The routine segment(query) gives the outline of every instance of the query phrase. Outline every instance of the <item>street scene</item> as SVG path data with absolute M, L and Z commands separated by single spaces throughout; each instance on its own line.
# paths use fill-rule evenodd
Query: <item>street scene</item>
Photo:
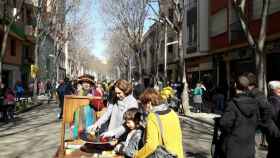
M 182 158 L 280 158 L 280 69 L 280 10 L 280 1 L 276 0 L 0 0 L 0 158 L 139 158 L 177 157 Z

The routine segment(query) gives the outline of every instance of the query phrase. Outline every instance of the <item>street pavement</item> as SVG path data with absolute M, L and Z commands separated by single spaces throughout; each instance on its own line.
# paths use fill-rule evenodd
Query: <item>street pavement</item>
M 57 104 L 52 103 L 47 105 L 46 103 L 42 105 L 35 108 L 30 111 L 20 114 L 16 116 L 16 121 L 6 124 L 0 123 L 0 158 L 51 158 L 55 153 L 59 144 L 60 134 L 60 121 L 57 120 L 57 114 L 58 108 Z M 217 115 L 209 114 L 202 114 L 204 113 L 197 114 L 193 113 L 188 117 L 180 117 L 183 134 L 183 140 L 185 153 L 187 158 L 210 158 L 210 152 L 213 129 L 213 118 Z M 257 150 L 256 158 L 265 158 L 266 152 L 261 150 Z
M 22 113 L 16 116 L 16 120 L 7 124 L 0 124 L 0 158 L 51 158 L 55 154 L 57 147 L 59 143 L 60 135 L 59 136 L 60 128 L 60 122 L 56 119 L 57 115 L 56 112 L 58 108 L 56 104 L 44 104 L 37 107 L 28 112 Z

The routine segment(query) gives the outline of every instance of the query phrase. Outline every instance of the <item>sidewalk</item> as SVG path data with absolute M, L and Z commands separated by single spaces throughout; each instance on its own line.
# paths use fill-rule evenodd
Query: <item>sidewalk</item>
M 43 95 L 39 95 L 38 97 L 37 95 L 37 102 L 36 104 L 32 102 L 31 98 L 29 96 L 27 104 L 26 103 L 25 107 L 22 107 L 24 108 L 17 111 L 16 110 L 16 114 L 20 114 L 21 113 L 26 112 L 32 109 L 45 103 L 52 102 L 55 100 L 51 100 L 49 101 L 47 96 Z
M 221 115 L 212 113 L 203 113 L 205 112 L 197 113 L 191 112 L 191 113 L 185 116 L 186 115 L 180 115 L 179 118 L 182 119 L 192 119 L 201 123 L 211 125 L 209 126 L 214 126 L 214 118 L 217 117 L 221 117 Z

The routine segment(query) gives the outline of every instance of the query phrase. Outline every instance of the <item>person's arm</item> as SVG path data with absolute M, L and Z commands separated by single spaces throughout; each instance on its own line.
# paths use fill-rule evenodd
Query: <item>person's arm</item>
M 123 134 L 124 134 L 126 130 L 124 126 L 122 125 L 116 128 L 105 132 L 101 134 L 102 136 L 107 137 L 113 137 L 118 138 Z
M 233 126 L 236 119 L 235 109 L 234 105 L 235 107 L 234 103 L 230 102 L 229 102 L 227 107 L 224 113 L 219 122 L 219 124 L 223 130 L 227 132 L 227 133 L 231 132 Z
M 268 101 L 265 95 L 261 93 L 255 97 L 258 103 L 258 104 L 260 111 L 262 125 L 263 123 L 264 125 L 268 123 L 270 122 L 268 122 L 271 117 L 272 113 L 272 106 Z
M 100 128 L 102 125 L 103 124 L 108 121 L 111 115 L 113 108 L 114 105 L 113 104 L 109 104 L 107 109 L 105 113 L 96 121 L 95 125 Z
M 146 141 L 143 147 L 144 148 L 142 148 L 134 154 L 134 158 L 143 158 L 148 156 L 154 152 L 159 144 L 160 144 L 159 140 L 159 136 L 158 129 L 155 116 L 149 115 L 147 119 L 146 136 Z
M 122 146 L 120 149 L 120 153 L 128 157 L 133 157 L 133 155 L 138 149 L 139 144 L 142 138 L 142 133 L 141 131 L 137 131 L 132 137 L 127 146 Z
M 266 126 L 267 132 L 267 133 L 270 137 L 275 138 L 280 138 L 280 130 L 278 126 L 276 124 L 277 121 L 279 121 L 280 107 L 280 102 L 276 99 L 272 97 L 270 100 L 271 104 L 270 103 L 271 109 L 270 119 L 266 121 L 265 128 Z

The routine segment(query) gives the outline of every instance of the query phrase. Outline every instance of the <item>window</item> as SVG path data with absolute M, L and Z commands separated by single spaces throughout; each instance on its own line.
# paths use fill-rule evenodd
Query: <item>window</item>
M 263 3 L 262 5 L 262 0 L 254 0 L 253 3 L 253 19 L 259 19 L 261 16 L 262 9 Z M 269 15 L 271 15 L 272 14 L 280 11 L 280 4 L 279 0 L 271 0 L 270 2 Z
M 11 42 L 11 51 L 10 49 L 11 53 L 11 56 L 16 56 L 16 41 L 12 39 Z
M 225 32 L 226 32 L 227 26 L 227 12 L 226 8 L 225 8 L 221 10 L 215 14 L 210 17 L 211 18 L 210 21 L 210 33 L 211 37 L 213 37 Z
M 173 52 L 173 45 L 168 45 L 167 49 L 168 53 L 172 54 Z

